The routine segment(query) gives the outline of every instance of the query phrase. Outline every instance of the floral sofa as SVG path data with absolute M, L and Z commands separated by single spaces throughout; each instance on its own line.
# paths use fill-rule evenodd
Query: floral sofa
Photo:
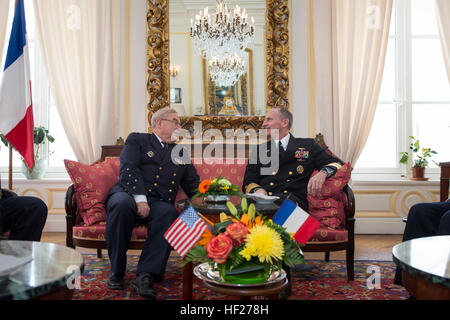
M 121 148 L 119 147 L 111 154 L 103 152 L 101 161 L 90 165 L 83 164 L 75 161 L 65 160 L 65 165 L 73 184 L 67 189 L 65 202 L 67 230 L 66 245 L 73 248 L 77 247 L 93 248 L 97 249 L 98 255 L 101 256 L 101 250 L 106 248 L 105 232 L 106 226 L 105 198 L 110 188 L 117 183 L 119 172 L 119 156 Z M 342 250 L 347 250 L 347 263 L 348 279 L 353 281 L 354 221 L 354 197 L 351 189 L 347 183 L 350 178 L 351 168 L 347 165 L 341 168 L 334 177 L 327 180 L 323 189 L 323 194 L 316 198 L 308 197 L 310 208 L 310 214 L 322 224 L 303 249 L 303 251 L 320 251 L 326 253 L 325 259 L 329 260 L 329 251 Z M 233 164 L 204 161 L 199 164 L 193 161 L 201 180 L 213 178 L 220 175 L 227 178 L 234 184 L 241 187 L 248 159 L 234 159 Z M 147 228 L 143 226 L 136 226 L 133 231 L 129 249 L 142 249 L 147 235 Z M 188 264 L 184 269 L 183 292 L 183 299 L 192 299 L 192 265 Z M 185 192 L 180 188 L 175 202 L 186 197 Z

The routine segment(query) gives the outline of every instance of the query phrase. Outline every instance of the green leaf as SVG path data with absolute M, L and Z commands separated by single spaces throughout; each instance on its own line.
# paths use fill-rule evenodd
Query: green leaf
M 186 254 L 186 255 L 182 263 L 182 266 L 184 266 L 189 262 L 200 262 L 200 263 L 209 261 L 208 255 L 204 246 L 198 245 L 194 247 Z
M 226 220 L 226 221 L 214 224 L 214 228 L 216 233 L 217 234 L 225 232 L 226 227 L 231 224 L 233 223 L 231 219 L 230 220 Z

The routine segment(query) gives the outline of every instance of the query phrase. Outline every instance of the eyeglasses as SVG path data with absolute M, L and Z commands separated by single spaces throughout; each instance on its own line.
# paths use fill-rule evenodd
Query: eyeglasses
M 160 119 L 163 120 L 170 122 L 176 126 L 181 126 L 181 123 L 175 119 L 171 120 L 167 119 Z

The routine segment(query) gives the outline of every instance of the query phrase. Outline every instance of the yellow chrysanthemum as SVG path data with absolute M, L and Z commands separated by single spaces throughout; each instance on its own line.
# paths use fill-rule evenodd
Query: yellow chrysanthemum
M 261 263 L 266 262 L 273 264 L 272 259 L 282 260 L 284 253 L 283 242 L 279 234 L 274 230 L 264 225 L 257 225 L 248 231 L 251 232 L 247 235 L 244 249 L 239 252 L 245 259 L 250 260 L 253 256 L 257 257 Z

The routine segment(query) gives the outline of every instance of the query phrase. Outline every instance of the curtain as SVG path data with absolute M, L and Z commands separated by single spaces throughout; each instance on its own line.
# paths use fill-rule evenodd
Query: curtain
M 114 144 L 119 132 L 119 106 L 120 92 L 119 88 L 121 41 L 121 1 L 111 0 L 35 0 L 37 29 L 44 61 L 52 91 L 64 129 L 78 161 L 90 164 L 100 158 L 102 144 Z
M 321 16 L 321 20 L 315 19 L 314 23 L 314 50 L 316 70 L 315 84 L 317 127 L 317 131 L 322 133 L 327 144 L 334 153 L 354 166 L 367 140 L 376 110 L 383 72 L 388 40 L 389 30 L 393 0 L 325 0 L 313 1 L 314 8 L 313 13 L 314 17 Z M 318 34 L 317 29 L 323 30 Z
M 0 3 L 0 63 L 2 62 L 3 56 L 6 51 L 5 43 L 7 31 L 8 14 L 9 12 L 10 0 L 1 0 Z M 3 64 L 1 67 L 1 71 L 3 71 Z
M 449 21 L 450 13 L 450 1 L 446 0 L 436 0 L 436 5 L 438 21 L 438 25 L 440 37 L 446 69 L 449 81 L 450 83 L 450 19 Z

